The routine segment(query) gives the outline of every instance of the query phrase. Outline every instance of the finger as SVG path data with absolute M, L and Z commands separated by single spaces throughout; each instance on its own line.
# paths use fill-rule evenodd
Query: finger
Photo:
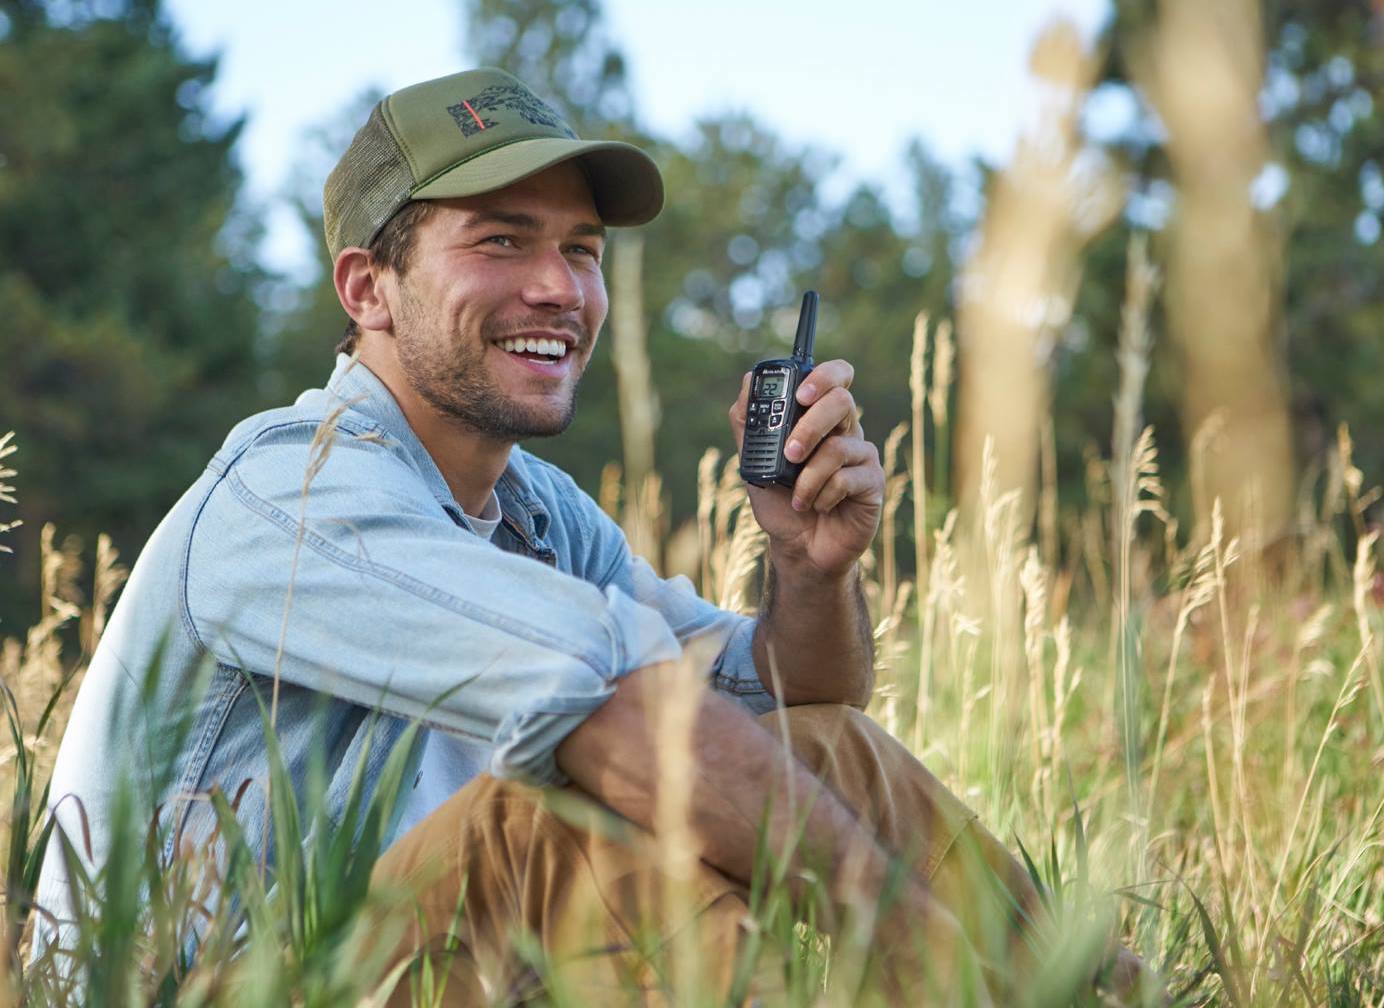
M 854 368 L 849 362 L 837 359 L 825 362 L 816 366 L 798 388 L 795 399 L 803 405 L 808 407 L 834 388 L 849 388 L 853 380 Z
M 860 408 L 853 409 L 850 416 L 842 420 L 832 432 L 834 434 L 839 434 L 864 437 L 863 427 L 860 423 Z
M 871 447 L 851 453 L 851 462 L 830 468 L 823 467 L 809 474 L 805 487 L 800 477 L 794 488 L 794 497 L 802 493 L 801 510 L 813 509 L 824 513 L 839 504 L 844 497 L 832 498 L 833 481 L 839 487 L 843 480 L 846 495 L 876 506 L 882 504 L 884 483 L 883 470 L 879 465 L 877 452 Z M 832 455 L 832 449 L 826 447 L 825 454 Z
M 803 415 L 793 429 L 784 453 L 791 462 L 799 462 L 809 457 L 821 441 L 841 424 L 850 424 L 854 422 L 855 404 L 851 395 L 844 387 L 834 387 L 814 403 Z
M 862 439 L 833 437 L 823 442 L 808 464 L 803 467 L 796 480 L 793 490 L 793 506 L 800 511 L 813 507 L 819 494 L 836 473 L 844 469 L 859 468 L 875 472 L 878 480 L 882 485 L 883 473 L 878 461 L 878 453 L 874 445 Z
M 742 440 L 746 417 L 747 405 L 752 372 L 746 372 L 742 379 L 739 395 L 728 411 L 728 415 L 730 420 L 737 444 Z
M 878 504 L 882 499 L 882 495 L 875 495 L 875 480 L 867 468 L 857 466 L 837 470 L 823 487 L 812 504 L 812 508 L 819 513 L 828 514 L 847 499 L 857 499 L 863 502 Z

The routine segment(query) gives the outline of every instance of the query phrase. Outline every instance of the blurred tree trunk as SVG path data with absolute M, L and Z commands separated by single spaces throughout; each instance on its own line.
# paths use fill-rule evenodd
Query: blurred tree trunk
M 1248 0 L 1206 4 L 1198 0 L 1169 0 L 1163 4 L 1143 69 L 1147 91 L 1169 135 L 1166 144 L 1177 192 L 1168 259 L 1168 320 L 1183 359 L 1184 383 L 1182 410 L 1193 476 L 1193 499 L 1200 531 L 1205 533 L 1215 499 L 1221 499 L 1230 532 L 1248 534 L 1247 545 L 1264 545 L 1289 532 L 1295 486 L 1283 359 L 1274 337 L 1281 291 L 1280 248 L 1269 220 L 1252 205 L 1253 184 L 1270 158 L 1258 97 L 1263 84 L 1263 32 L 1256 6 Z
M 1019 140 L 1013 162 L 993 179 L 976 252 L 963 271 L 958 298 L 959 415 L 955 461 L 958 496 L 966 529 L 983 530 L 1000 495 L 1017 493 L 1016 516 L 1020 529 L 1029 527 L 1035 503 L 1041 421 L 1050 412 L 1049 367 L 1058 337 L 1070 317 L 1080 276 L 1079 253 L 1084 242 L 1108 223 L 1117 206 L 1116 195 L 1099 166 L 1083 165 L 1079 117 L 1097 67 L 1073 25 L 1059 22 L 1044 33 L 1035 45 L 1031 60 L 1037 86 L 1045 96 L 1037 128 Z
M 659 409 L 648 353 L 642 275 L 644 240 L 640 231 L 621 232 L 611 243 L 612 295 L 610 321 L 613 366 L 616 377 L 624 474 L 624 526 L 633 550 L 658 566 L 659 537 L 656 530 L 660 502 L 649 497 L 658 491 L 650 480 L 655 471 L 655 434 L 659 424 Z

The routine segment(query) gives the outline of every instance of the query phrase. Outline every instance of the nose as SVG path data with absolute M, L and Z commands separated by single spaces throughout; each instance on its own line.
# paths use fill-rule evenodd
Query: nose
M 584 297 L 581 283 L 569 262 L 560 249 L 551 249 L 534 258 L 532 266 L 523 289 L 524 302 L 531 307 L 567 312 L 576 312 L 584 306 Z

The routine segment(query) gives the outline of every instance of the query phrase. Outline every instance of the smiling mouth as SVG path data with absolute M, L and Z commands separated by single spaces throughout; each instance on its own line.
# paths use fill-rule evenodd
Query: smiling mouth
M 497 345 L 506 352 L 528 360 L 549 363 L 559 361 L 567 355 L 569 348 L 567 344 L 561 340 L 542 338 L 511 338 L 498 341 Z

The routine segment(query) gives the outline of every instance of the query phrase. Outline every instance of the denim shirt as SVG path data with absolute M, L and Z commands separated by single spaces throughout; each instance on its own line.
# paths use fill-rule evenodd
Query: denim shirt
M 772 708 L 750 655 L 754 621 L 700 600 L 687 578 L 663 579 L 631 551 L 621 531 L 565 473 L 515 447 L 495 489 L 503 519 L 490 542 L 471 532 L 438 469 L 388 391 L 365 366 L 341 355 L 327 388 L 303 393 L 294 405 L 259 414 L 237 424 L 203 473 L 158 526 L 141 554 L 85 675 L 57 759 L 49 800 L 61 825 L 75 839 L 90 831 L 89 871 L 102 866 L 110 843 L 106 811 L 119 786 L 128 788 L 141 824 L 160 814 L 166 855 L 212 837 L 215 816 L 205 796 L 216 786 L 230 799 L 257 858 L 266 829 L 266 722 L 271 707 L 282 757 L 299 792 L 320 772 L 328 819 L 339 818 L 357 766 L 364 762 L 367 792 L 409 721 L 422 723 L 409 774 L 413 779 L 430 731 L 437 740 L 425 765 L 454 790 L 480 771 L 540 784 L 562 783 L 553 750 L 611 695 L 620 677 L 651 663 L 673 659 L 695 638 L 715 654 L 711 683 L 758 714 Z M 63 919 L 68 908 L 65 868 L 51 843 L 37 894 L 39 904 Z

